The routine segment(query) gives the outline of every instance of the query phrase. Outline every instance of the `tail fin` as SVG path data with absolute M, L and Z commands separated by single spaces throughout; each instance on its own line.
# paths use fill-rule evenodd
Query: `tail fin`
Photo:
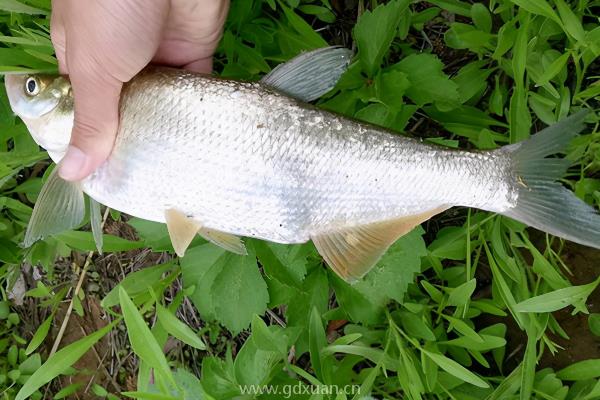
M 547 128 L 523 142 L 508 146 L 501 150 L 512 152 L 519 189 L 516 206 L 503 214 L 541 230 L 562 238 L 592 247 L 600 248 L 600 214 L 556 181 L 564 175 L 570 163 L 564 159 L 545 157 L 564 150 L 568 144 L 584 127 L 583 121 L 588 112 L 581 111 Z

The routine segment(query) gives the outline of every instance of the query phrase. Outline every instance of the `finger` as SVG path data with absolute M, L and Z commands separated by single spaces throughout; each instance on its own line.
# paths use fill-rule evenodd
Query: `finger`
M 70 76 L 73 90 L 75 119 L 69 149 L 61 162 L 59 173 L 63 179 L 73 181 L 81 180 L 94 171 L 110 154 L 116 136 L 118 125 L 118 111 L 119 97 L 122 86 L 120 81 L 105 74 L 84 72 L 87 69 L 74 69 Z
M 206 59 L 212 57 L 221 36 L 224 22 L 229 8 L 229 0 L 171 0 L 171 8 L 161 43 L 153 59 L 156 63 L 180 67 L 189 65 L 193 68 L 198 68 L 192 64 L 198 62 L 202 72 L 208 72 Z
M 184 69 L 191 71 L 209 74 L 212 72 L 213 61 L 212 57 L 207 57 L 209 58 L 204 58 L 188 64 L 183 66 Z
M 66 61 L 65 51 L 66 47 L 66 38 L 64 25 L 62 15 L 61 1 L 53 1 L 52 4 L 53 8 L 53 12 L 51 16 L 50 31 L 51 40 L 54 47 L 57 59 L 58 60 L 59 72 L 64 75 L 68 74 L 68 67 Z

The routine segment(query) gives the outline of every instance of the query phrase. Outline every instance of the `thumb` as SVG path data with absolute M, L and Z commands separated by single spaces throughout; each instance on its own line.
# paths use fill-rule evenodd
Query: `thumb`
M 93 172 L 110 154 L 117 133 L 119 112 L 118 110 L 120 93 L 122 88 L 122 82 L 107 74 L 73 73 L 73 70 L 70 77 L 72 86 L 74 99 L 74 122 L 70 144 L 67 152 L 60 164 L 59 174 L 63 179 L 71 181 L 81 180 Z

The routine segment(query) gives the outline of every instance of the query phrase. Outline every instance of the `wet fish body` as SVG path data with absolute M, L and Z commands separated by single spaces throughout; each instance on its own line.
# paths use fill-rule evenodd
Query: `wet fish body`
M 165 223 L 164 210 L 175 208 L 211 229 L 283 243 L 303 243 L 313 235 L 347 226 L 360 225 L 421 213 L 441 206 L 462 205 L 502 212 L 513 205 L 515 190 L 507 154 L 447 150 L 387 132 L 380 128 L 347 119 L 290 98 L 260 84 L 230 81 L 168 69 L 152 69 L 141 74 L 125 87 L 121 105 L 121 124 L 113 151 L 108 161 L 83 183 L 84 191 L 101 203 L 138 217 Z
M 578 113 L 544 130 L 527 141 L 491 151 L 462 151 L 431 145 L 395 134 L 382 128 L 343 117 L 306 103 L 331 89 L 347 65 L 349 54 L 345 49 L 329 48 L 306 53 L 278 67 L 259 82 L 239 82 L 167 68 L 148 68 L 124 86 L 120 106 L 120 123 L 114 148 L 108 160 L 81 183 L 64 182 L 53 172 L 39 195 L 24 241 L 27 246 L 45 236 L 78 226 L 84 215 L 83 191 L 92 198 L 92 228 L 99 247 L 101 241 L 98 203 L 141 218 L 166 223 L 176 252 L 182 255 L 196 233 L 227 250 L 245 254 L 244 246 L 238 235 L 283 243 L 303 243 L 311 239 L 327 263 L 344 279 L 355 280 L 363 276 L 395 240 L 432 216 L 452 206 L 467 206 L 500 213 L 555 235 L 600 249 L 600 215 L 556 182 L 565 172 L 570 162 L 550 156 L 562 151 L 583 126 L 584 113 Z M 35 139 L 58 163 L 68 148 L 73 121 L 73 102 L 69 82 L 63 77 L 6 76 L 7 93 L 13 109 L 24 121 Z

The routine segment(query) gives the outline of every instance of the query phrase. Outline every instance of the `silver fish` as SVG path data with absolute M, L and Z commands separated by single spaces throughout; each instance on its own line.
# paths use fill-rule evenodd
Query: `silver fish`
M 331 89 L 345 68 L 351 55 L 346 49 L 328 48 L 307 53 L 276 69 L 260 82 L 239 82 L 173 69 L 153 67 L 145 70 L 124 86 L 120 104 L 120 124 L 117 139 L 109 159 L 87 178 L 75 184 L 62 181 L 55 173 L 42 191 L 25 238 L 26 246 L 51 233 L 77 226 L 83 217 L 83 192 L 104 205 L 137 217 L 167 223 L 175 251 L 181 256 L 196 233 L 233 252 L 246 253 L 239 235 L 282 243 L 301 243 L 312 240 L 327 263 L 344 279 L 351 281 L 363 276 L 395 240 L 434 215 L 453 206 L 467 206 L 500 213 L 566 239 L 600 248 L 600 215 L 556 182 L 570 165 L 565 160 L 546 157 L 561 151 L 583 126 L 584 114 L 580 113 L 550 127 L 525 142 L 490 151 L 459 151 L 422 143 L 372 125 L 348 119 L 306 103 Z M 23 119 L 37 143 L 46 148 L 54 161 L 59 163 L 68 146 L 73 122 L 73 101 L 68 80 L 63 77 L 8 75 L 5 80 L 10 103 L 15 113 Z

